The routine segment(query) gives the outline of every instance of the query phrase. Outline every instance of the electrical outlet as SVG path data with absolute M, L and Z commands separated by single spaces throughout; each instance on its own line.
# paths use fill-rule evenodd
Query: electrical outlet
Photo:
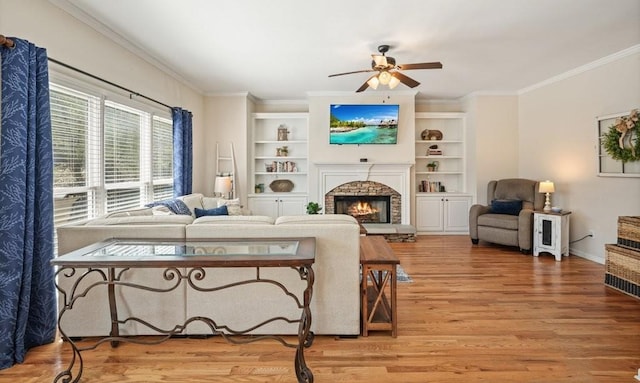
M 592 230 L 589 230 L 588 235 L 590 237 L 595 238 L 595 235 L 594 230 L 590 229 Z

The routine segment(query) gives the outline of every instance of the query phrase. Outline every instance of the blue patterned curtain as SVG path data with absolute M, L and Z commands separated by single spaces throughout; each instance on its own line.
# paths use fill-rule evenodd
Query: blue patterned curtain
M 192 193 L 192 159 L 193 155 L 192 150 L 192 115 L 189 111 L 178 108 L 172 108 L 173 128 L 173 160 L 174 198 Z
M 50 118 L 48 68 L 46 50 L 23 40 L 15 39 L 15 48 L 1 47 L 0 162 L 0 368 L 6 368 L 24 361 L 25 353 L 29 348 L 52 342 L 56 333 L 56 302 L 53 267 L 49 264 L 53 254 L 53 162 Z

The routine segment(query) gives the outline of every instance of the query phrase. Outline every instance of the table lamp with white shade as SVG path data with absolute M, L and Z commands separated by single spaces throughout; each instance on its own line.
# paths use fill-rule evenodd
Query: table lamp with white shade
M 231 177 L 227 176 L 218 176 L 215 178 L 214 191 L 216 193 L 220 193 L 223 197 L 228 199 L 230 194 L 232 190 L 232 184 Z
M 554 191 L 554 183 L 548 180 L 544 181 L 539 182 L 539 192 L 541 193 L 545 193 L 545 204 L 543 210 L 545 212 L 551 212 L 550 194 L 555 192 Z

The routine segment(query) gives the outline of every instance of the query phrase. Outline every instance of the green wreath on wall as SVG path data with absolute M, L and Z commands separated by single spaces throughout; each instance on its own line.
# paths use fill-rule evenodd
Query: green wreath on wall
M 628 116 L 624 116 L 616 119 L 614 125 L 610 126 L 608 132 L 603 135 L 603 145 L 605 150 L 613 159 L 624 162 L 640 161 L 640 115 L 637 109 L 633 109 Z

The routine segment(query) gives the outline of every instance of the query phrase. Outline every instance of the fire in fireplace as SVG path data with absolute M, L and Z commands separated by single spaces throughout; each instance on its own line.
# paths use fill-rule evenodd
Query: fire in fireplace
M 334 196 L 334 214 L 347 214 L 352 216 L 357 219 L 360 223 L 390 223 L 390 196 Z

